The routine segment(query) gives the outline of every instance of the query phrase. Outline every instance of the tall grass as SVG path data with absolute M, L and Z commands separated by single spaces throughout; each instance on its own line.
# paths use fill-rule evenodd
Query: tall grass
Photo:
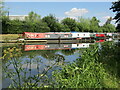
M 111 75 L 106 68 L 105 68 L 103 63 L 98 61 L 100 60 L 99 59 L 105 58 L 99 55 L 101 55 L 101 48 L 98 47 L 98 46 L 94 46 L 88 49 L 86 49 L 81 56 L 81 58 L 77 59 L 76 62 L 73 63 L 65 66 L 64 65 L 61 71 L 55 71 L 53 74 L 53 75 L 55 79 L 55 81 L 53 87 L 62 88 L 118 88 L 119 86 L 119 80 L 115 75 Z M 103 58 L 100 58 L 101 57 Z

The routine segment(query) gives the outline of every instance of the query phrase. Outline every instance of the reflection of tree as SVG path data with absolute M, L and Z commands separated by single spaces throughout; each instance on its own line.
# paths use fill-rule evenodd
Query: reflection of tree
M 70 55 L 75 54 L 73 53 L 77 50 L 75 49 L 70 49 L 68 50 L 62 50 L 61 52 L 65 55 Z
M 62 64 L 62 65 L 64 64 L 64 60 L 65 60 L 64 56 L 58 54 L 54 54 L 54 53 L 49 57 L 51 58 L 47 57 L 48 58 L 54 60 L 54 62 L 49 63 L 50 65 L 45 66 L 43 70 L 43 72 L 40 68 L 40 67 L 42 63 L 41 59 L 40 57 L 36 57 L 33 55 L 27 55 L 27 58 L 24 60 L 23 60 L 18 56 L 14 55 L 12 56 L 9 54 L 10 52 L 20 55 L 21 50 L 14 47 L 15 48 L 9 48 L 6 50 L 4 50 L 5 54 L 7 53 L 9 55 L 6 55 L 5 59 L 9 58 L 9 62 L 8 60 L 3 66 L 4 75 L 5 77 L 3 78 L 9 78 L 12 82 L 10 86 L 8 87 L 11 88 L 28 88 L 39 87 L 43 87 L 46 85 L 44 84 L 49 84 L 50 80 L 49 82 L 48 79 L 46 75 L 47 75 L 48 71 L 52 69 L 53 67 L 57 65 L 58 66 Z M 41 51 L 42 55 L 47 54 L 49 56 L 50 53 L 51 55 L 50 51 Z M 34 69 L 36 69 L 37 75 L 36 73 L 32 73 L 33 68 Z M 53 52 L 55 52 L 54 50 Z M 18 52 L 15 52 L 16 51 Z
M 42 51 L 42 53 L 40 55 L 45 58 L 50 60 L 54 60 L 53 57 L 54 59 L 55 53 L 56 52 L 58 51 L 54 50 L 44 50 L 46 51 Z
M 56 50 L 37 50 L 33 51 L 23 52 L 24 56 L 28 55 L 39 56 L 37 55 L 41 56 L 40 55 L 45 58 L 48 59 L 52 59 L 55 54 Z

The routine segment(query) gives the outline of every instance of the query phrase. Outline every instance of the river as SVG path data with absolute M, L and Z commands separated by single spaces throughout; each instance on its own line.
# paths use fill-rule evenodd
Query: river
M 119 54 L 120 46 L 118 40 L 114 41 L 115 40 L 112 41 L 99 41 L 92 43 L 71 43 L 59 44 L 47 44 L 35 43 L 23 44 L 25 45 L 18 44 L 6 45 L 6 44 L 2 46 L 2 57 L 3 55 L 2 62 L 3 69 L 2 84 L 2 88 L 6 88 L 23 87 L 29 87 L 33 85 L 34 86 L 49 85 L 47 84 L 51 83 L 49 79 L 50 78 L 52 77 L 52 72 L 56 70 L 61 70 L 63 66 L 64 66 L 71 63 L 76 62 L 77 59 L 81 58 L 81 55 L 88 49 L 94 46 L 97 46 L 99 50 L 102 50 L 102 53 L 105 53 L 105 50 L 102 49 L 106 49 L 106 53 L 107 52 L 110 52 L 105 54 L 109 56 L 110 54 L 112 58 L 112 55 L 117 54 Z M 118 60 L 119 56 L 120 55 L 116 55 L 113 61 L 113 57 L 110 62 L 110 60 L 107 60 L 109 61 L 102 59 L 104 60 L 99 61 L 97 61 L 106 65 L 105 68 L 107 71 L 111 71 L 108 73 L 111 74 L 117 78 L 119 81 L 120 77 L 120 72 L 119 74 L 120 68 L 120 60 Z M 113 50 L 112 45 L 115 46 L 114 52 L 117 52 L 115 53 L 111 52 L 110 49 Z M 101 54 L 104 58 L 106 56 L 102 54 Z

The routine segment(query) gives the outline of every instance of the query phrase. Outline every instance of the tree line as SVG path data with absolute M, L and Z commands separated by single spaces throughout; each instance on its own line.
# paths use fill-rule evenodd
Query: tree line
M 24 32 L 116 32 L 115 26 L 110 23 L 111 22 L 111 18 L 110 20 L 109 18 L 103 26 L 101 26 L 99 24 L 100 21 L 95 17 L 90 18 L 92 19 L 80 17 L 79 16 L 78 20 L 76 20 L 72 18 L 68 17 L 63 19 L 64 20 L 59 21 L 55 16 L 51 14 L 42 18 L 39 16 L 41 15 L 39 15 L 32 11 L 32 12 L 29 13 L 28 16 L 26 16 L 24 20 L 21 20 L 17 19 L 13 20 L 9 19 L 9 16 L 3 16 L 2 19 L 2 33 L 5 34 L 18 34 Z
M 72 18 L 68 17 L 64 18 L 63 20 L 59 21 L 54 15 L 50 14 L 49 15 L 42 18 L 41 17 L 41 16 L 36 13 L 32 11 L 26 16 L 24 20 L 17 19 L 13 20 L 10 19 L 9 16 L 5 16 L 5 14 L 6 12 L 2 10 L 3 6 L 1 7 L 0 8 L 1 13 L 0 17 L 0 21 L 2 24 L 2 33 L 5 34 L 17 34 L 25 32 L 119 32 L 120 30 L 120 0 L 119 0 L 115 2 L 114 2 L 110 9 L 112 9 L 114 13 L 115 12 L 116 12 L 116 16 L 114 18 L 110 17 L 102 26 L 99 25 L 100 21 L 95 17 L 90 18 L 86 18 L 80 17 L 76 20 Z M 118 21 L 115 22 L 118 23 L 117 27 L 116 27 L 110 22 L 114 19 Z

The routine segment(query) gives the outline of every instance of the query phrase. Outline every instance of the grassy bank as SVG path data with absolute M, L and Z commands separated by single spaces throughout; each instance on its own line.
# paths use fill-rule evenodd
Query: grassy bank
M 99 47 L 94 47 L 87 49 L 83 53 L 81 57 L 82 58 L 77 59 L 73 64 L 69 64 L 65 66 L 63 66 L 61 71 L 55 71 L 53 74 L 53 75 L 55 79 L 55 84 L 54 82 L 53 87 L 62 88 L 118 88 L 120 87 L 119 84 L 120 83 L 119 80 L 120 79 L 119 74 L 119 59 L 118 55 L 119 51 L 115 50 L 115 48 L 120 49 L 119 47 L 112 46 L 110 43 L 109 46 L 105 45 L 101 48 L 105 48 L 103 49 L 99 49 Z M 117 65 L 114 63 L 115 61 L 117 64 Z M 107 54 L 104 53 L 108 52 L 107 53 Z
M 0 34 L 0 40 L 14 40 L 18 38 L 20 36 L 17 34 Z

